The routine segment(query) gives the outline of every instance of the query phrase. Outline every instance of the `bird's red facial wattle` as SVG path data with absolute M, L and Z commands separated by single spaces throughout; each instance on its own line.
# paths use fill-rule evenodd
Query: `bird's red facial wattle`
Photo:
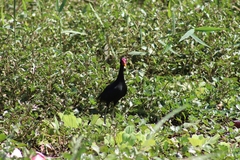
M 125 65 L 126 67 L 127 61 L 127 60 L 124 56 L 121 60 L 121 61 L 124 67 Z

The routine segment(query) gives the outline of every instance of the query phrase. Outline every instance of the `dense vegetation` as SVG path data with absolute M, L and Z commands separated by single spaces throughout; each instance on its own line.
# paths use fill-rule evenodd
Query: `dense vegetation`
M 240 159 L 239 137 L 239 129 L 234 126 L 233 120 L 240 118 L 240 28 L 240 1 L 222 0 L 195 0 L 191 1 L 185 0 L 180 1 L 172 0 L 111 0 L 87 1 L 70 0 L 65 3 L 52 1 L 38 1 L 28 0 L 1 2 L 0 41 L 0 136 L 0 150 L 1 157 L 17 148 L 21 150 L 25 158 L 37 151 L 41 152 L 47 156 L 68 159 L 175 159 L 183 158 L 218 159 Z M 128 88 L 128 93 L 116 107 L 116 116 L 112 119 L 109 113 L 106 126 L 101 115 L 103 106 L 99 106 L 95 97 L 118 75 L 119 57 L 125 55 L 128 59 L 125 77 Z

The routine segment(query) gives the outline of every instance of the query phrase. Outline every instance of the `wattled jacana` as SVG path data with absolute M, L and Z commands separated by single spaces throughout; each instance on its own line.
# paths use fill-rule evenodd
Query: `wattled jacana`
M 106 102 L 106 106 L 104 116 L 104 122 L 106 125 L 106 114 L 108 109 L 111 102 L 113 102 L 114 106 L 116 105 L 121 98 L 125 96 L 127 92 L 127 87 L 124 78 L 124 68 L 126 65 L 127 60 L 125 59 L 127 58 L 123 57 L 120 60 L 120 67 L 117 79 L 105 88 L 103 92 L 99 95 L 97 99 L 99 99 L 101 103 L 102 102 Z

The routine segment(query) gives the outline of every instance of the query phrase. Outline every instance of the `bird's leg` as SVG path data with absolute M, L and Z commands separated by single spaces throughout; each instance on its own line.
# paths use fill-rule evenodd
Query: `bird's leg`
M 104 124 L 106 124 L 106 117 L 107 111 L 109 107 L 109 103 L 107 103 L 104 114 Z
M 115 101 L 114 104 L 112 111 L 112 112 L 111 116 L 113 120 L 116 115 L 116 111 L 115 107 L 117 103 Z
M 104 119 L 104 124 L 106 124 L 106 116 L 107 108 L 105 108 Z

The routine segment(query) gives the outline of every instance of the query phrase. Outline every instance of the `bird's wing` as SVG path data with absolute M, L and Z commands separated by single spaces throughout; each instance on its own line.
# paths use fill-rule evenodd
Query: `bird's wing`
M 98 96 L 98 100 L 99 99 L 106 101 L 108 99 L 114 101 L 115 99 L 119 99 L 118 98 L 121 94 L 122 89 L 123 89 L 122 85 L 119 85 L 119 83 L 114 82 L 112 83 L 106 87 L 102 93 Z

